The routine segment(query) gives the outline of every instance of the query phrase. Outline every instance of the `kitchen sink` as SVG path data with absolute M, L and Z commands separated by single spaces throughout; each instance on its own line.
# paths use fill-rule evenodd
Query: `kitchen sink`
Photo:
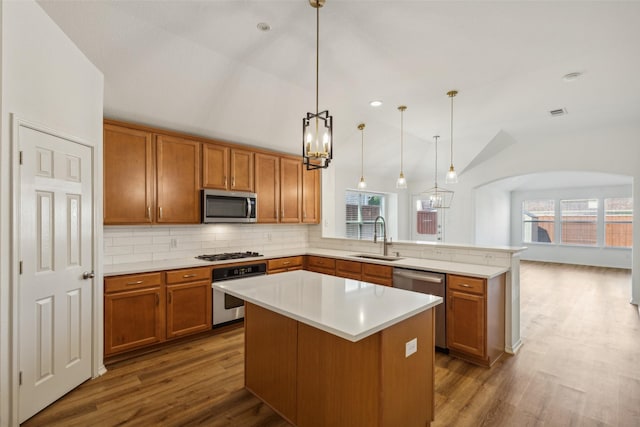
M 371 254 L 353 254 L 355 255 L 351 255 L 351 256 L 359 258 L 371 259 L 387 261 L 394 261 L 403 259 L 402 257 L 394 256 L 390 256 Z

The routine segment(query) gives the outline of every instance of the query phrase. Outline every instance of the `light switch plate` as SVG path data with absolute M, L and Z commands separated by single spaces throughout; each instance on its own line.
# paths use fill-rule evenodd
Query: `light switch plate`
M 405 343 L 405 357 L 408 357 L 413 354 L 417 352 L 417 338 L 415 338 L 411 340 Z

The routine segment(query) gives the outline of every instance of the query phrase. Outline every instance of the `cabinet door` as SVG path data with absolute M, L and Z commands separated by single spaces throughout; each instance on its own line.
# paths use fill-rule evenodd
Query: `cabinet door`
M 336 260 L 332 258 L 321 257 L 312 255 L 306 257 L 305 264 L 305 270 L 331 275 L 335 275 Z
M 280 207 L 281 205 L 280 220 L 281 223 L 301 223 L 302 194 L 302 162 L 297 158 L 283 158 L 280 159 Z
M 278 222 L 279 193 L 279 181 L 280 177 L 279 168 L 279 157 L 267 154 L 255 153 L 255 188 L 257 195 L 257 221 L 261 223 L 274 223 Z
M 220 145 L 208 144 L 203 144 L 202 165 L 202 183 L 204 188 L 226 190 L 228 189 L 229 167 L 229 147 Z
M 376 264 L 364 263 L 362 265 L 362 280 L 371 283 L 388 286 L 392 286 L 393 280 L 393 268 L 389 266 L 380 265 Z
M 231 176 L 230 190 L 252 192 L 254 191 L 254 153 L 250 151 L 234 149 L 232 149 L 230 154 Z
M 485 357 L 485 345 L 486 341 L 485 332 L 485 315 L 484 296 L 448 289 L 447 324 L 447 346 L 451 349 L 456 350 L 476 356 L 481 357 Z
M 340 277 L 357 280 L 362 280 L 362 263 L 355 261 L 339 260 L 335 260 L 335 275 Z
M 104 224 L 133 224 L 152 223 L 154 219 L 154 161 L 152 137 L 151 133 L 108 124 L 104 124 Z
M 193 224 L 200 223 L 200 188 L 199 184 L 200 170 L 200 143 L 184 139 L 162 135 L 157 135 L 156 148 L 157 159 L 156 163 L 157 171 L 157 223 L 188 223 Z
M 211 280 L 200 281 L 166 286 L 167 300 L 167 337 L 168 339 L 208 330 L 212 328 L 212 295 Z
M 307 170 L 303 167 L 302 209 L 302 222 L 305 223 L 318 224 L 320 221 L 320 208 L 321 204 L 320 199 L 320 172 L 318 169 L 314 170 Z
M 105 334 L 104 339 L 104 350 L 106 356 L 134 349 L 160 342 L 164 340 L 163 332 L 165 307 L 164 296 L 161 292 L 160 286 L 150 288 L 107 294 L 104 297 Z

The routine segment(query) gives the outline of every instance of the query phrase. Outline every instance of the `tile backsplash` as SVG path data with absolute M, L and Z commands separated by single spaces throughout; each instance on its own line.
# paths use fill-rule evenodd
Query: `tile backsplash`
M 272 250 L 307 248 L 308 244 L 308 225 L 258 224 L 201 224 L 203 225 L 167 226 L 104 226 L 104 265 L 183 258 L 187 258 L 202 254 L 227 252 L 250 251 L 262 252 Z

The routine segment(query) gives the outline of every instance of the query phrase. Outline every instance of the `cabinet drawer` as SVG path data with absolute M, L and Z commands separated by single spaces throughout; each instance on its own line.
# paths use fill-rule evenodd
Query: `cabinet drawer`
M 362 263 L 354 261 L 336 260 L 335 264 L 336 268 L 336 276 L 357 280 L 362 280 Z
M 303 263 L 302 256 L 298 256 L 294 257 L 290 257 L 274 259 L 267 260 L 267 268 L 270 273 L 273 270 L 288 269 L 292 268 L 297 267 L 301 268 Z
M 105 278 L 105 293 L 108 293 L 127 290 L 139 289 L 154 286 L 162 285 L 162 272 L 157 272 L 155 273 L 137 274 L 109 277 Z
M 319 267 L 325 269 L 335 269 L 335 259 L 315 256 L 307 256 L 307 265 L 310 267 Z
M 447 281 L 447 285 L 448 289 L 477 294 L 481 295 L 485 295 L 485 279 L 471 277 L 452 275 L 448 275 Z
M 202 280 L 207 280 L 211 281 L 212 276 L 211 272 L 211 268 L 207 267 L 202 268 L 198 268 L 184 269 L 168 271 L 166 274 L 166 280 L 167 284 L 168 284 L 197 281 Z
M 362 268 L 362 280 L 368 282 L 376 284 L 388 286 L 392 286 L 393 282 L 393 267 L 375 264 L 363 263 Z

